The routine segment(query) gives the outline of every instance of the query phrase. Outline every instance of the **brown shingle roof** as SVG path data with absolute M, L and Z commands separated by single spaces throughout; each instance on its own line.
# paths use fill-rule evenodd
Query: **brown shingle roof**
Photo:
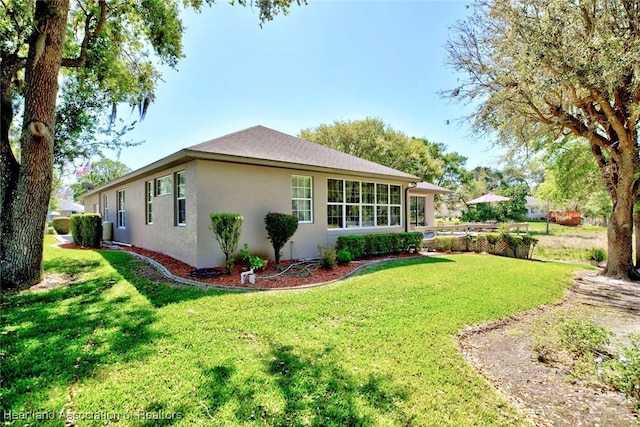
M 412 175 L 315 143 L 299 138 L 259 125 L 189 147 L 187 150 L 224 155 L 235 156 L 243 158 L 264 160 L 342 170 L 392 176 L 407 179 L 419 179 Z

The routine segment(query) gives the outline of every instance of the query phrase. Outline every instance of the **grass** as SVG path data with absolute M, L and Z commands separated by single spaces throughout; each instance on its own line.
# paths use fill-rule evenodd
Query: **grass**
M 553 223 L 549 224 L 549 235 L 546 234 L 546 222 L 529 222 L 529 231 L 532 236 L 536 237 L 539 241 L 534 251 L 534 257 L 540 259 L 583 261 L 589 260 L 591 256 L 591 252 L 593 248 L 597 248 L 606 249 L 607 243 L 607 231 L 606 227 L 586 225 L 574 227 L 560 225 Z
M 1 309 L 2 369 L 2 412 L 4 416 L 70 413 L 77 425 L 104 425 L 106 420 L 118 417 L 123 425 L 269 425 L 417 425 L 527 425 L 526 420 L 466 364 L 454 340 L 464 326 L 486 322 L 559 300 L 570 282 L 573 266 L 471 254 L 395 262 L 370 268 L 360 275 L 333 285 L 309 290 L 238 294 L 153 283 L 134 275 L 138 262 L 125 253 L 64 250 L 51 247 L 47 238 L 45 270 L 74 278 L 72 285 L 37 293 L 27 291 L 3 297 Z M 60 419 L 44 420 L 42 425 L 60 425 Z

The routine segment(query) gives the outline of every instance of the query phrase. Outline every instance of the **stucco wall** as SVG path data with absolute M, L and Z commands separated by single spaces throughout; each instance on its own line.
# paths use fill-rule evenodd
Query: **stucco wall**
M 195 162 L 191 162 L 182 165 L 167 169 L 160 173 L 152 174 L 128 183 L 103 191 L 84 200 L 85 209 L 99 203 L 99 211 L 103 216 L 103 221 L 113 222 L 113 240 L 164 253 L 184 262 L 190 265 L 196 265 L 197 228 L 196 189 L 194 184 L 197 180 Z M 172 189 L 171 194 L 153 197 L 153 224 L 146 224 L 146 190 L 145 183 L 170 174 L 172 178 Z M 175 225 L 174 203 L 175 189 L 174 177 L 176 172 L 184 170 L 186 175 L 186 225 Z M 126 221 L 124 228 L 117 226 L 117 198 L 119 190 L 125 190 L 125 201 Z M 104 195 L 108 196 L 108 214 L 104 215 Z
M 274 258 L 273 249 L 266 233 L 264 218 L 268 212 L 291 213 L 291 175 L 311 176 L 313 193 L 313 223 L 300 223 L 296 232 L 289 243 L 282 249 L 282 259 L 318 257 L 318 244 L 334 244 L 339 235 L 378 232 L 404 232 L 404 225 L 395 227 L 358 228 L 339 230 L 327 230 L 327 213 L 326 208 L 327 178 L 358 180 L 352 176 L 305 171 L 299 170 L 198 160 L 197 164 L 198 174 L 198 216 L 201 220 L 198 225 L 198 267 L 224 264 L 224 257 L 209 228 L 209 215 L 214 212 L 229 212 L 240 213 L 244 218 L 239 248 L 247 242 L 251 252 L 265 255 L 270 259 Z M 402 185 L 399 181 L 364 178 L 361 180 Z

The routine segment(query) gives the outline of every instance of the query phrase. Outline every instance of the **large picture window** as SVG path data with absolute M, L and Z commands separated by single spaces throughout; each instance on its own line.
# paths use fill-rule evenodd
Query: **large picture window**
M 401 218 L 402 206 L 402 188 L 398 185 L 335 179 L 327 179 L 327 228 L 355 228 L 401 226 L 402 222 Z
M 292 175 L 291 180 L 292 215 L 296 216 L 301 223 L 311 223 L 313 220 L 312 213 L 313 209 L 312 196 L 312 178 L 308 176 L 301 176 Z
M 119 190 L 117 193 L 117 228 L 126 228 L 126 221 L 125 198 L 125 190 Z
M 176 172 L 175 176 L 176 188 L 175 193 L 176 225 L 186 225 L 186 190 L 185 171 Z
M 153 224 L 153 202 L 154 192 L 153 181 L 147 181 L 145 184 L 146 202 L 145 202 L 146 224 Z

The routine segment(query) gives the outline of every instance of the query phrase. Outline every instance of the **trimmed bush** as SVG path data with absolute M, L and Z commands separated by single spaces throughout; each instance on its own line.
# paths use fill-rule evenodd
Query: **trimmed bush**
M 70 222 L 71 222 L 69 217 L 60 216 L 52 219 L 52 225 L 57 234 L 69 234 L 70 230 Z
M 351 262 L 353 259 L 352 253 L 345 249 L 338 251 L 337 256 L 337 262 L 341 264 L 345 264 Z
M 333 246 L 325 245 L 319 245 L 318 247 L 320 258 L 320 267 L 327 269 L 331 269 L 335 266 L 337 257 L 336 251 Z
M 102 235 L 102 222 L 100 214 L 90 213 L 86 214 L 75 214 L 71 216 L 70 221 L 71 234 L 72 234 L 74 243 L 80 246 L 86 247 L 99 248 Z
M 276 265 L 279 263 L 282 248 L 286 243 L 295 233 L 298 227 L 298 217 L 289 214 L 279 213 L 274 213 L 270 212 L 265 217 L 265 224 L 269 239 L 272 243 L 274 249 Z
M 70 232 L 73 239 L 73 243 L 77 245 L 82 246 L 81 225 L 81 214 L 72 214 L 70 218 Z
M 231 273 L 234 263 L 233 254 L 236 252 L 240 237 L 243 220 L 242 214 L 234 213 L 210 213 L 211 225 L 210 227 L 225 256 L 225 265 L 227 274 Z
M 344 250 L 349 251 L 354 259 L 376 255 L 380 255 L 395 254 L 407 251 L 411 248 L 418 250 L 422 249 L 423 234 L 420 232 L 407 232 L 403 233 L 389 233 L 369 234 L 338 236 L 336 247 L 338 251 Z

